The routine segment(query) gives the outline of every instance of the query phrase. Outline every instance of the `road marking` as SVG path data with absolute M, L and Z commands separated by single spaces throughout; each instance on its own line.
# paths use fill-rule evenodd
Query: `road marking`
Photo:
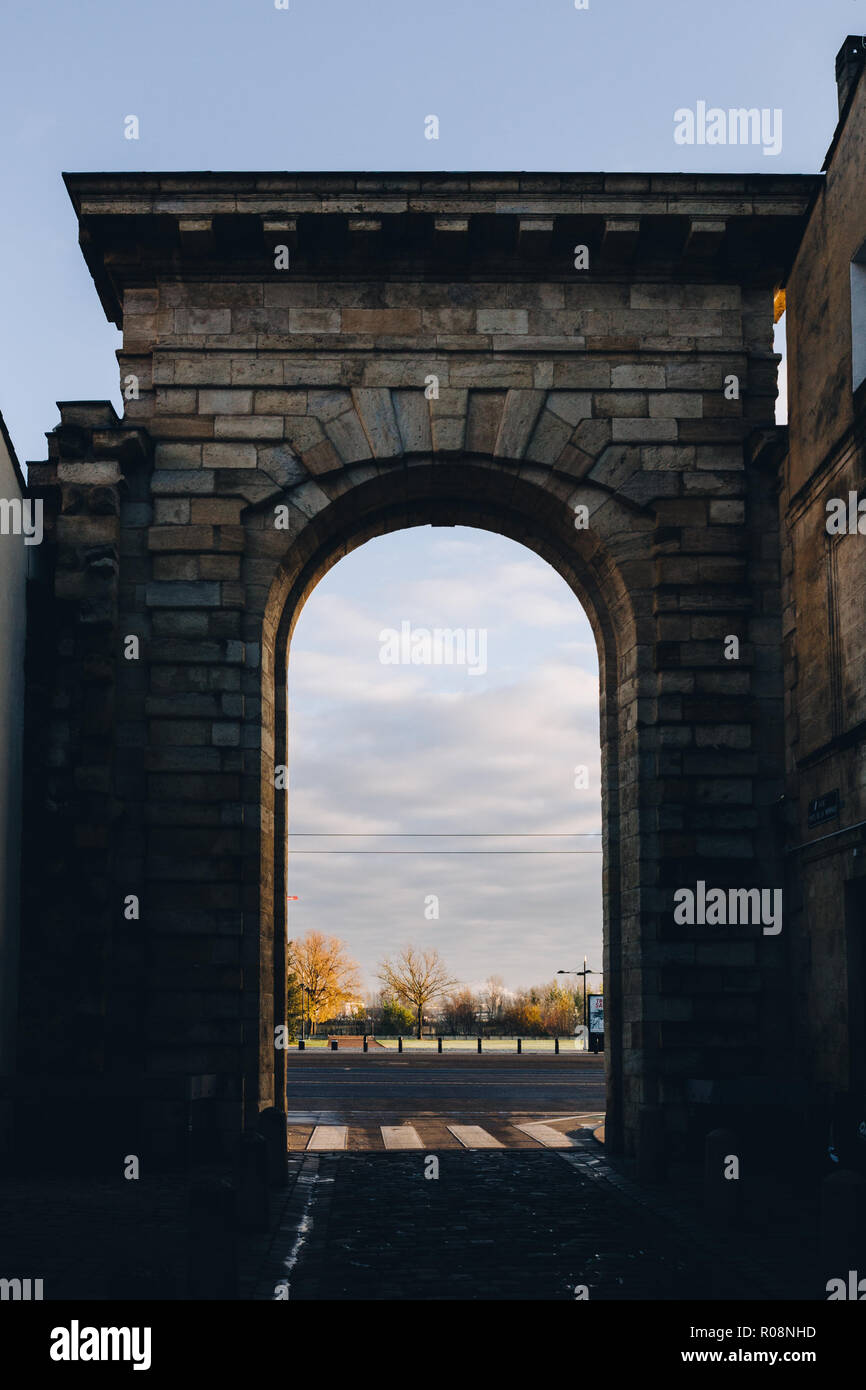
M 604 1112 L 600 1111 L 586 1111 L 571 1115 L 555 1114 L 550 1121 L 545 1121 L 541 1123 L 548 1123 L 553 1121 L 562 1122 L 569 1120 L 574 1120 L 597 1121 L 603 1117 Z
M 549 1148 L 571 1148 L 576 1147 L 575 1141 L 565 1134 L 549 1125 L 543 1123 L 515 1124 L 515 1128 Z
M 500 1141 L 496 1139 L 480 1126 L 474 1125 L 446 1125 L 447 1129 L 453 1134 L 464 1147 L 472 1149 L 497 1148 L 505 1147 Z
M 336 1125 L 317 1125 L 307 1145 L 307 1151 L 322 1151 L 339 1149 L 344 1150 L 347 1146 L 348 1127 Z
M 423 1147 L 422 1142 L 415 1128 L 411 1124 L 396 1126 L 380 1126 L 383 1141 L 386 1149 L 395 1150 L 418 1149 Z

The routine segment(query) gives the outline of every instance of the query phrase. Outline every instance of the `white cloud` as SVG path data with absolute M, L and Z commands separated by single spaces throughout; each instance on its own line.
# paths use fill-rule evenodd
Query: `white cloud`
M 290 818 L 293 831 L 343 832 L 340 838 L 291 840 L 293 849 L 391 850 L 386 854 L 292 854 L 292 934 L 315 927 L 345 936 L 373 988 L 377 960 L 406 940 L 439 946 L 456 976 L 467 980 L 501 973 L 512 987 L 541 980 L 587 951 L 600 957 L 601 855 L 519 854 L 515 850 L 598 850 L 601 839 L 542 839 L 558 831 L 596 832 L 600 827 L 598 693 L 594 640 L 579 604 L 547 564 L 500 537 L 448 541 L 449 557 L 460 570 L 440 583 L 435 577 L 444 541 L 417 531 L 411 557 L 389 555 L 390 536 L 357 550 L 331 570 L 308 601 L 296 629 L 290 660 Z M 453 668 L 383 666 L 379 661 L 378 632 L 404 617 L 446 627 L 496 624 L 496 666 L 485 683 Z M 344 832 L 363 832 L 534 833 L 527 839 L 350 839 Z M 589 766 L 592 792 L 574 791 L 574 766 Z M 438 893 L 442 912 L 438 921 L 424 920 L 424 898 Z M 508 850 L 508 854 L 442 854 L 443 849 Z

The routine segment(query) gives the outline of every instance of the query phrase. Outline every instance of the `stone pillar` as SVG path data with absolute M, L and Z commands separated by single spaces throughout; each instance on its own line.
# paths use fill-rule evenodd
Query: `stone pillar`
M 30 597 L 25 720 L 25 823 L 23 877 L 22 990 L 19 1072 L 54 1078 L 53 1134 L 59 1124 L 72 1144 L 86 1129 L 99 1149 L 98 1129 L 119 1125 L 118 1139 L 129 1141 L 131 1121 L 111 1106 L 96 1104 L 89 1121 L 81 1115 L 79 1078 L 102 1078 L 106 1095 L 111 1091 L 110 1072 L 123 1073 L 142 1047 L 130 981 L 135 978 L 137 921 L 126 921 L 117 873 L 117 829 L 124 808 L 116 786 L 118 675 L 124 660 L 121 620 L 121 510 L 128 493 L 128 479 L 148 469 L 149 445 L 144 432 L 123 426 L 109 402 L 60 403 L 61 422 L 48 436 L 49 458 L 29 468 L 32 491 L 44 504 L 45 536 Z M 117 1095 L 131 1096 L 125 1079 Z

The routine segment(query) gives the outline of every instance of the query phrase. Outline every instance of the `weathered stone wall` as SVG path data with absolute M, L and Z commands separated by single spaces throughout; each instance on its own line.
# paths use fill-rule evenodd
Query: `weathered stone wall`
M 44 505 L 45 531 L 29 593 L 28 618 L 21 966 L 21 1003 L 19 1019 L 20 1131 L 41 1137 L 44 1115 L 70 1132 L 70 1152 L 96 1120 L 84 1104 L 89 1080 L 102 1077 L 107 1085 L 93 1095 L 110 1097 L 103 1119 L 136 1113 L 139 1097 L 136 1075 L 145 1070 L 130 997 L 143 985 L 130 936 L 115 929 L 120 912 L 115 898 L 125 789 L 119 774 L 118 751 L 124 741 L 117 708 L 118 669 L 122 659 L 118 611 L 122 555 L 120 505 L 149 451 L 148 441 L 134 428 L 125 428 L 108 402 L 59 403 L 61 423 L 49 436 L 49 461 L 29 466 L 30 493 Z M 125 1135 L 136 1139 L 138 1129 L 126 1119 Z
M 788 483 L 792 496 L 810 483 L 818 467 L 836 447 L 842 436 L 853 428 L 857 411 L 851 388 L 851 305 L 850 264 L 865 240 L 862 181 L 866 160 L 866 86 L 859 80 L 827 164 L 826 177 L 816 201 L 788 283 L 786 328 L 788 360 L 790 453 Z
M 10 530 L 0 536 L 0 789 L 0 997 L 0 1077 L 9 1077 L 14 1069 L 16 1049 L 20 897 L 22 758 L 24 723 L 24 655 L 26 624 L 26 581 L 29 554 L 34 547 L 25 545 L 25 537 Z M 0 415 L 0 499 L 8 503 L 21 503 L 26 489 L 4 423 Z M 4 1098 L 0 1093 L 0 1153 L 5 1149 L 9 1126 Z
M 790 421 L 781 503 L 784 568 L 787 765 L 787 834 L 792 917 L 792 962 L 798 1035 L 823 1098 L 848 1090 L 866 1092 L 866 839 L 866 535 L 827 532 L 829 500 L 866 496 L 866 391 L 852 392 L 850 263 L 866 240 L 866 81 L 861 77 L 852 94 L 829 156 L 826 181 L 819 193 L 787 285 Z M 839 795 L 838 811 L 824 822 L 809 823 L 809 803 L 836 790 Z
M 774 804 L 782 791 L 782 687 L 774 474 L 743 449 L 753 431 L 773 427 L 776 360 L 772 348 L 772 298 L 812 189 L 809 180 L 480 176 L 450 181 L 410 176 L 239 176 L 242 190 L 222 176 L 84 176 L 72 183 L 87 255 L 109 315 L 122 324 L 126 419 L 109 433 L 145 443 L 121 462 L 109 537 L 91 533 L 92 492 L 84 491 L 85 521 L 58 515 L 58 548 L 86 569 L 83 543 L 112 544 L 119 567 L 102 641 L 113 700 L 89 745 L 64 750 L 76 849 L 86 858 L 96 834 L 113 881 L 98 909 L 96 997 L 102 981 L 104 1064 L 137 1065 L 143 1077 L 219 1076 L 226 1129 L 285 1097 L 274 1033 L 283 1007 L 287 794 L 274 790 L 274 768 L 287 761 L 286 660 L 292 627 L 306 594 L 344 551 L 390 529 L 432 523 L 484 526 L 522 541 L 553 563 L 585 605 L 599 642 L 605 851 L 605 948 L 610 1142 L 633 1150 L 662 1113 L 667 1147 L 683 1146 L 688 1123 L 687 1082 L 784 1070 L 787 946 L 758 927 L 678 926 L 672 916 L 678 886 L 778 887 L 782 876 Z M 68 578 L 56 598 L 70 600 L 57 688 L 79 688 L 82 579 Z M 98 783 L 118 817 L 88 831 L 86 798 Z M 170 1133 L 175 1101 L 167 1093 L 162 1111 L 149 1108 L 149 1128 Z M 141 899 L 141 923 L 125 922 L 121 905 L 131 892 Z M 141 638 L 137 662 L 120 655 L 123 635 Z M 275 246 L 291 246 L 291 269 L 274 269 Z M 590 270 L 573 268 L 576 243 L 589 246 Z M 740 638 L 739 659 L 725 659 L 727 636 Z M 575 528 L 575 507 L 584 505 L 590 524 Z M 82 925 L 75 961 L 88 960 Z

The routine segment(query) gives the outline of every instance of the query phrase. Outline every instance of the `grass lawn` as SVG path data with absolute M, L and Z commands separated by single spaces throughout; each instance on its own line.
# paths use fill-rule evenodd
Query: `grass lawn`
M 517 1038 L 491 1038 L 482 1040 L 482 1052 L 492 1051 L 517 1052 Z M 477 1040 L 473 1037 L 465 1037 L 453 1038 L 443 1037 L 443 1050 L 477 1051 Z M 522 1043 L 522 1052 L 554 1052 L 555 1048 L 554 1038 L 529 1039 L 523 1038 Z M 437 1051 L 437 1038 L 425 1038 L 421 1040 L 414 1038 L 403 1038 L 403 1050 Z M 560 1051 L 585 1050 L 578 1047 L 576 1038 L 561 1038 L 560 1043 Z M 377 1040 L 382 1047 L 397 1049 L 398 1043 L 397 1038 L 382 1038 Z
M 517 1053 L 517 1038 L 491 1038 L 482 1040 L 482 1053 L 496 1052 Z M 477 1052 L 477 1037 L 443 1037 L 443 1051 Z M 522 1038 L 522 1053 L 555 1053 L 555 1043 L 553 1038 Z M 411 1037 L 403 1037 L 403 1050 L 438 1053 L 437 1039 L 426 1037 L 421 1040 Z M 559 1038 L 560 1052 L 587 1051 L 575 1037 Z M 305 1049 L 328 1049 L 328 1036 L 323 1035 L 305 1039 Z M 395 1051 L 398 1049 L 398 1039 L 394 1037 L 378 1038 L 374 1040 L 381 1047 Z M 291 1045 L 297 1049 L 297 1041 Z

